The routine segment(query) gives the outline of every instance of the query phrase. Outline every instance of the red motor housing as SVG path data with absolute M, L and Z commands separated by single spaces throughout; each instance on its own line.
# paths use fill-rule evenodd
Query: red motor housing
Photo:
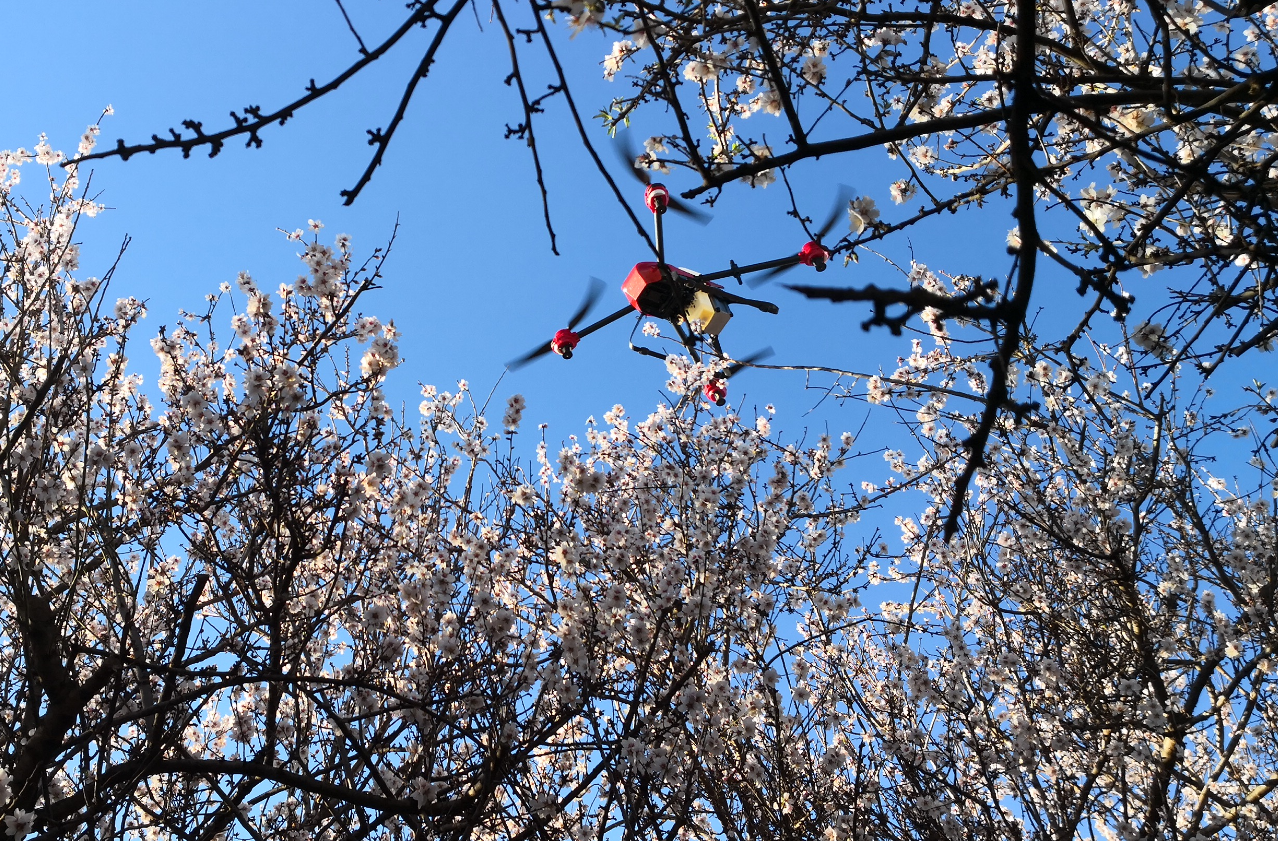
M 669 205 L 669 192 L 665 185 L 658 183 L 653 183 L 646 188 L 644 198 L 646 206 L 654 213 L 664 213 Z
M 809 241 L 801 250 L 799 254 L 800 262 L 805 265 L 812 266 L 819 272 L 825 271 L 831 253 L 819 243 L 815 241 Z
M 551 350 L 566 359 L 572 359 L 573 351 L 580 341 L 580 336 L 576 333 L 566 328 L 557 331 L 554 337 L 551 341 Z

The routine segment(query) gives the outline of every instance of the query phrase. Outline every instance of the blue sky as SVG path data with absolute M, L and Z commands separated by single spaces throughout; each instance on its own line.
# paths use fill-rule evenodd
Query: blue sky
M 485 395 L 510 359 L 550 337 L 575 308 L 592 274 L 610 285 L 600 315 L 625 303 L 616 287 L 647 251 L 582 151 L 563 107 L 553 100 L 537 125 L 561 256 L 551 255 L 529 156 L 520 142 L 503 139 L 505 125 L 520 120 L 517 95 L 501 83 L 508 71 L 505 38 L 481 5 L 461 18 L 374 179 L 352 207 L 342 207 L 339 191 L 354 184 L 370 155 L 365 130 L 386 125 L 424 42 L 423 32 L 284 127 L 268 130 L 262 150 L 231 144 L 216 158 L 172 152 L 95 163 L 92 184 L 111 211 L 85 226 L 84 274 L 104 272 L 125 233 L 133 238 L 113 293 L 150 299 L 145 338 L 243 269 L 269 289 L 297 275 L 296 248 L 277 232 L 322 219 L 326 236 L 351 233 L 358 255 L 385 243 L 398 217 L 400 226 L 384 289 L 366 299 L 364 310 L 401 326 L 405 363 L 391 379 L 391 393 L 415 407 L 417 381 L 448 387 L 463 377 Z M 9 20 L 9 67 L 20 69 L 8 93 L 1 148 L 29 147 L 45 131 L 56 149 L 73 150 L 80 133 L 109 102 L 116 112 L 104 121 L 101 145 L 138 141 L 193 117 L 212 130 L 228 124 L 228 112 L 254 103 L 270 109 L 297 97 L 310 77 L 324 82 L 356 58 L 356 45 L 334 2 L 298 2 L 193 4 L 164 2 L 64 3 L 55 19 L 29 5 Z M 627 321 L 586 340 L 571 363 L 552 357 L 504 377 L 496 399 L 518 391 L 528 398 L 527 422 L 549 421 L 554 441 L 580 430 L 582 420 L 622 402 L 635 415 L 643 415 L 663 397 L 664 369 L 626 349 Z M 864 307 L 811 303 L 775 284 L 761 292 L 781 305 L 779 317 L 741 308 L 723 337 L 726 350 L 740 356 L 771 345 L 775 364 L 822 364 L 865 370 L 892 369 L 909 340 L 859 330 Z M 795 252 L 807 237 L 785 213 L 780 183 L 765 190 L 730 187 L 704 229 L 672 216 L 666 227 L 669 261 L 704 272 Z M 1012 220 L 997 205 L 893 243 L 889 255 L 907 267 L 911 254 L 937 268 L 990 275 L 1007 272 L 1004 238 Z M 866 415 L 863 406 L 803 415 L 821 400 L 801 372 L 752 372 L 733 380 L 733 399 L 780 406 L 783 429 L 856 429 Z M 876 199 L 888 221 L 895 215 L 886 186 L 897 174 L 878 149 L 796 168 L 793 181 L 808 214 L 825 215 L 841 181 Z M 557 32 L 577 100 L 587 115 L 598 111 L 625 81 L 604 82 L 599 66 L 612 41 L 589 31 L 571 39 Z M 403 18 L 399 2 L 350 2 L 346 6 L 369 44 Z M 832 283 L 899 283 L 888 267 L 865 258 L 858 267 L 832 269 L 820 279 Z M 552 80 L 529 54 L 526 82 L 534 93 Z M 627 181 L 634 206 L 641 211 L 642 187 Z M 797 283 L 816 279 L 809 269 L 786 276 Z M 675 191 L 693 186 L 687 178 L 668 178 Z M 639 137 L 660 131 L 658 124 L 639 124 Z M 612 164 L 604 131 L 591 125 Z

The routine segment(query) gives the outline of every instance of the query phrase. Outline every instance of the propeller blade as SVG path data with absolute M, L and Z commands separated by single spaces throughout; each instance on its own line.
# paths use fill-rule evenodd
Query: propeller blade
M 749 287 L 756 288 L 769 282 L 784 273 L 794 268 L 799 264 L 796 262 L 791 264 L 782 266 L 752 275 L 746 282 Z
M 577 331 L 576 327 L 598 300 L 604 288 L 604 283 L 596 278 L 591 278 L 591 283 L 582 304 L 570 322 L 567 329 L 576 333 L 578 340 L 634 312 L 634 308 L 629 305 Z M 530 352 L 507 363 L 505 368 L 515 370 L 526 365 L 535 360 L 552 352 L 554 348 L 552 340 L 539 345 Z M 565 358 L 571 357 L 571 353 L 565 352 Z
M 820 229 L 814 234 L 813 239 L 818 242 L 823 242 L 825 236 L 832 230 L 834 226 L 847 211 L 848 204 L 855 196 L 855 190 L 845 184 L 839 184 L 834 204 L 827 218 L 823 223 Z
M 614 148 L 625 167 L 635 179 L 646 185 L 651 184 L 651 176 L 649 170 L 637 164 L 638 157 L 630 132 L 625 132 L 617 136 L 618 143 Z
M 591 277 L 581 304 L 568 323 L 568 330 L 575 330 L 576 326 L 585 318 L 598 302 L 605 289 L 605 283 L 597 277 Z
M 671 197 L 668 206 L 670 210 L 681 214 L 698 224 L 704 226 L 714 219 L 712 215 L 688 204 L 681 200 Z
M 756 362 L 769 358 L 774 355 L 774 350 L 770 345 L 741 360 L 736 362 L 728 367 L 722 377 L 726 379 L 734 376 L 742 370 Z
M 824 239 L 846 213 L 849 202 L 855 197 L 855 191 L 848 185 L 840 184 L 836 195 L 836 199 L 829 213 L 818 230 L 812 231 L 804 224 L 805 231 L 815 241 L 823 244 Z M 798 262 L 766 271 L 754 275 L 746 282 L 750 287 L 755 288 L 769 282 L 785 272 L 795 267 Z
M 638 164 L 639 157 L 630 132 L 625 132 L 618 135 L 618 144 L 614 147 L 618 155 L 632 176 L 646 186 L 651 184 L 653 180 L 651 170 Z M 668 205 L 670 210 L 680 214 L 703 226 L 713 220 L 712 215 L 671 196 Z
M 506 363 L 506 368 L 513 371 L 518 369 L 543 356 L 549 354 L 552 350 L 551 342 L 547 341 L 528 353 Z

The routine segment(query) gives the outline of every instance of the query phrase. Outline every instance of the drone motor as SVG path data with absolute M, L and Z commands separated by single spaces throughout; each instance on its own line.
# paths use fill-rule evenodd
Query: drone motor
M 580 340 L 580 335 L 574 332 L 570 329 L 565 328 L 557 331 L 554 337 L 551 341 L 551 350 L 565 359 L 571 359 L 575 348 Z
M 707 382 L 704 387 L 703 391 L 706 401 L 720 407 L 725 405 L 727 401 L 727 383 L 726 378 L 715 378 Z

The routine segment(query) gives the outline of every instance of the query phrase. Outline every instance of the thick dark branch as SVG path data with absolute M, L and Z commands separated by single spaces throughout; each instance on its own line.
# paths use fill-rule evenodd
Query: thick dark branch
M 719 172 L 705 179 L 702 185 L 681 193 L 682 197 L 691 199 L 738 179 L 757 174 L 765 170 L 788 166 L 803 160 L 819 158 L 824 155 L 860 150 L 942 132 L 978 128 L 1005 119 L 1008 111 L 1005 106 L 969 114 L 957 115 L 912 124 L 880 129 L 851 137 L 836 140 L 811 143 L 800 149 L 758 160 Z
M 894 335 L 900 335 L 905 324 L 910 318 L 928 308 L 937 310 L 942 319 L 963 318 L 979 321 L 1000 321 L 1012 310 L 1012 303 L 978 303 L 990 300 L 997 290 L 997 282 L 989 281 L 962 295 L 944 295 L 918 287 L 905 290 L 879 288 L 873 284 L 860 288 L 836 288 L 795 285 L 786 287 L 810 298 L 837 302 L 858 301 L 871 302 L 875 314 L 860 325 L 866 331 L 875 326 L 887 326 Z M 905 313 L 890 316 L 886 309 L 893 306 L 905 306 Z
M 293 789 L 333 801 L 389 814 L 410 815 L 448 816 L 459 814 L 471 804 L 473 798 L 466 796 L 435 802 L 419 808 L 414 801 L 397 799 L 334 784 L 311 775 L 297 773 L 272 764 L 239 760 L 207 758 L 170 758 L 128 761 L 117 765 L 96 779 L 93 793 L 81 791 L 52 805 L 61 814 L 72 814 L 72 809 L 83 808 L 113 786 L 133 783 L 141 776 L 162 777 L 181 774 L 203 777 L 241 776 L 251 780 L 276 782 Z
M 758 9 L 753 0 L 742 0 L 745 9 L 769 74 L 775 94 L 780 98 L 781 104 L 791 128 L 793 142 L 798 149 L 804 148 L 807 142 L 806 137 L 783 77 L 780 66 L 768 35 L 761 22 Z
M 634 224 L 641 238 L 646 242 L 653 253 L 657 253 L 656 247 L 643 224 L 637 217 L 609 172 L 603 163 L 590 140 L 572 96 L 562 67 L 541 17 L 537 16 L 537 28 L 556 72 L 560 86 L 583 144 L 615 196 Z
M 1007 124 L 1015 192 L 1016 212 L 1022 243 L 1026 243 L 1016 262 L 1017 277 L 1013 293 L 1007 302 L 1003 333 L 995 357 L 990 361 L 991 377 L 986 403 L 976 430 L 963 442 L 969 458 L 956 481 L 949 511 L 944 522 L 944 539 L 948 542 L 958 531 L 960 517 L 965 506 L 968 490 L 977 470 L 985 464 L 985 453 L 991 433 L 1009 399 L 1008 369 L 1019 345 L 1035 277 L 1039 240 L 1034 203 L 1039 172 L 1034 161 L 1030 133 L 1033 117 L 1037 110 L 1035 51 L 1018 44 L 1013 72 L 1014 93 Z M 1017 22 L 1032 31 L 1036 29 L 1036 0 L 1017 0 Z
M 103 661 L 82 684 L 78 683 L 65 663 L 59 650 L 61 626 L 46 600 L 38 594 L 27 593 L 14 600 L 24 648 L 32 677 L 38 681 L 48 701 L 14 758 L 11 770 L 13 782 L 13 803 L 18 808 L 30 810 L 42 793 L 39 782 L 59 753 L 67 733 L 79 718 L 88 702 L 112 680 L 120 666 L 119 659 L 110 657 Z
M 13 450 L 40 416 L 40 411 L 50 391 L 59 381 L 71 361 L 71 354 L 69 350 L 63 350 L 52 365 L 44 382 L 40 385 L 31 401 L 25 408 L 25 412 L 19 423 L 9 431 L 3 449 L 0 449 L 0 464 L 8 464 Z
M 159 703 L 164 705 L 172 699 L 177 686 L 178 671 L 184 659 L 195 612 L 209 580 L 208 573 L 200 573 L 195 576 L 190 593 L 187 597 L 178 625 L 173 653 Z M 153 740 L 158 739 L 160 726 L 164 719 L 163 716 L 155 715 L 151 736 Z
M 939 133 L 979 128 L 1008 120 L 1013 108 L 1003 105 L 996 108 L 878 129 L 850 137 L 813 143 L 783 154 L 717 172 L 704 180 L 702 185 L 684 192 L 681 196 L 690 199 L 734 181 L 766 170 L 828 155 L 865 149 Z M 1163 104 L 1165 93 L 1155 89 L 1131 89 L 1117 92 L 1085 93 L 1048 100 L 1038 95 L 1019 112 L 1027 127 L 1037 114 L 1105 111 L 1115 106 L 1154 105 Z M 1278 79 L 1278 69 L 1257 74 L 1253 78 L 1226 91 L 1176 89 L 1172 95 L 1177 103 L 1203 110 L 1197 113 L 1208 113 L 1227 105 L 1250 105 L 1257 102 L 1270 102 L 1275 97 L 1268 91 Z
M 660 45 L 660 39 L 652 29 L 646 13 L 642 17 L 643 28 L 655 57 L 657 66 L 661 76 L 663 98 L 669 104 L 679 126 L 689 159 L 704 181 L 709 175 L 706 165 L 699 152 L 697 144 L 689 125 L 686 111 L 679 102 L 676 90 L 678 79 L 671 76 L 670 70 Z M 646 8 L 646 4 L 637 4 L 641 12 Z

